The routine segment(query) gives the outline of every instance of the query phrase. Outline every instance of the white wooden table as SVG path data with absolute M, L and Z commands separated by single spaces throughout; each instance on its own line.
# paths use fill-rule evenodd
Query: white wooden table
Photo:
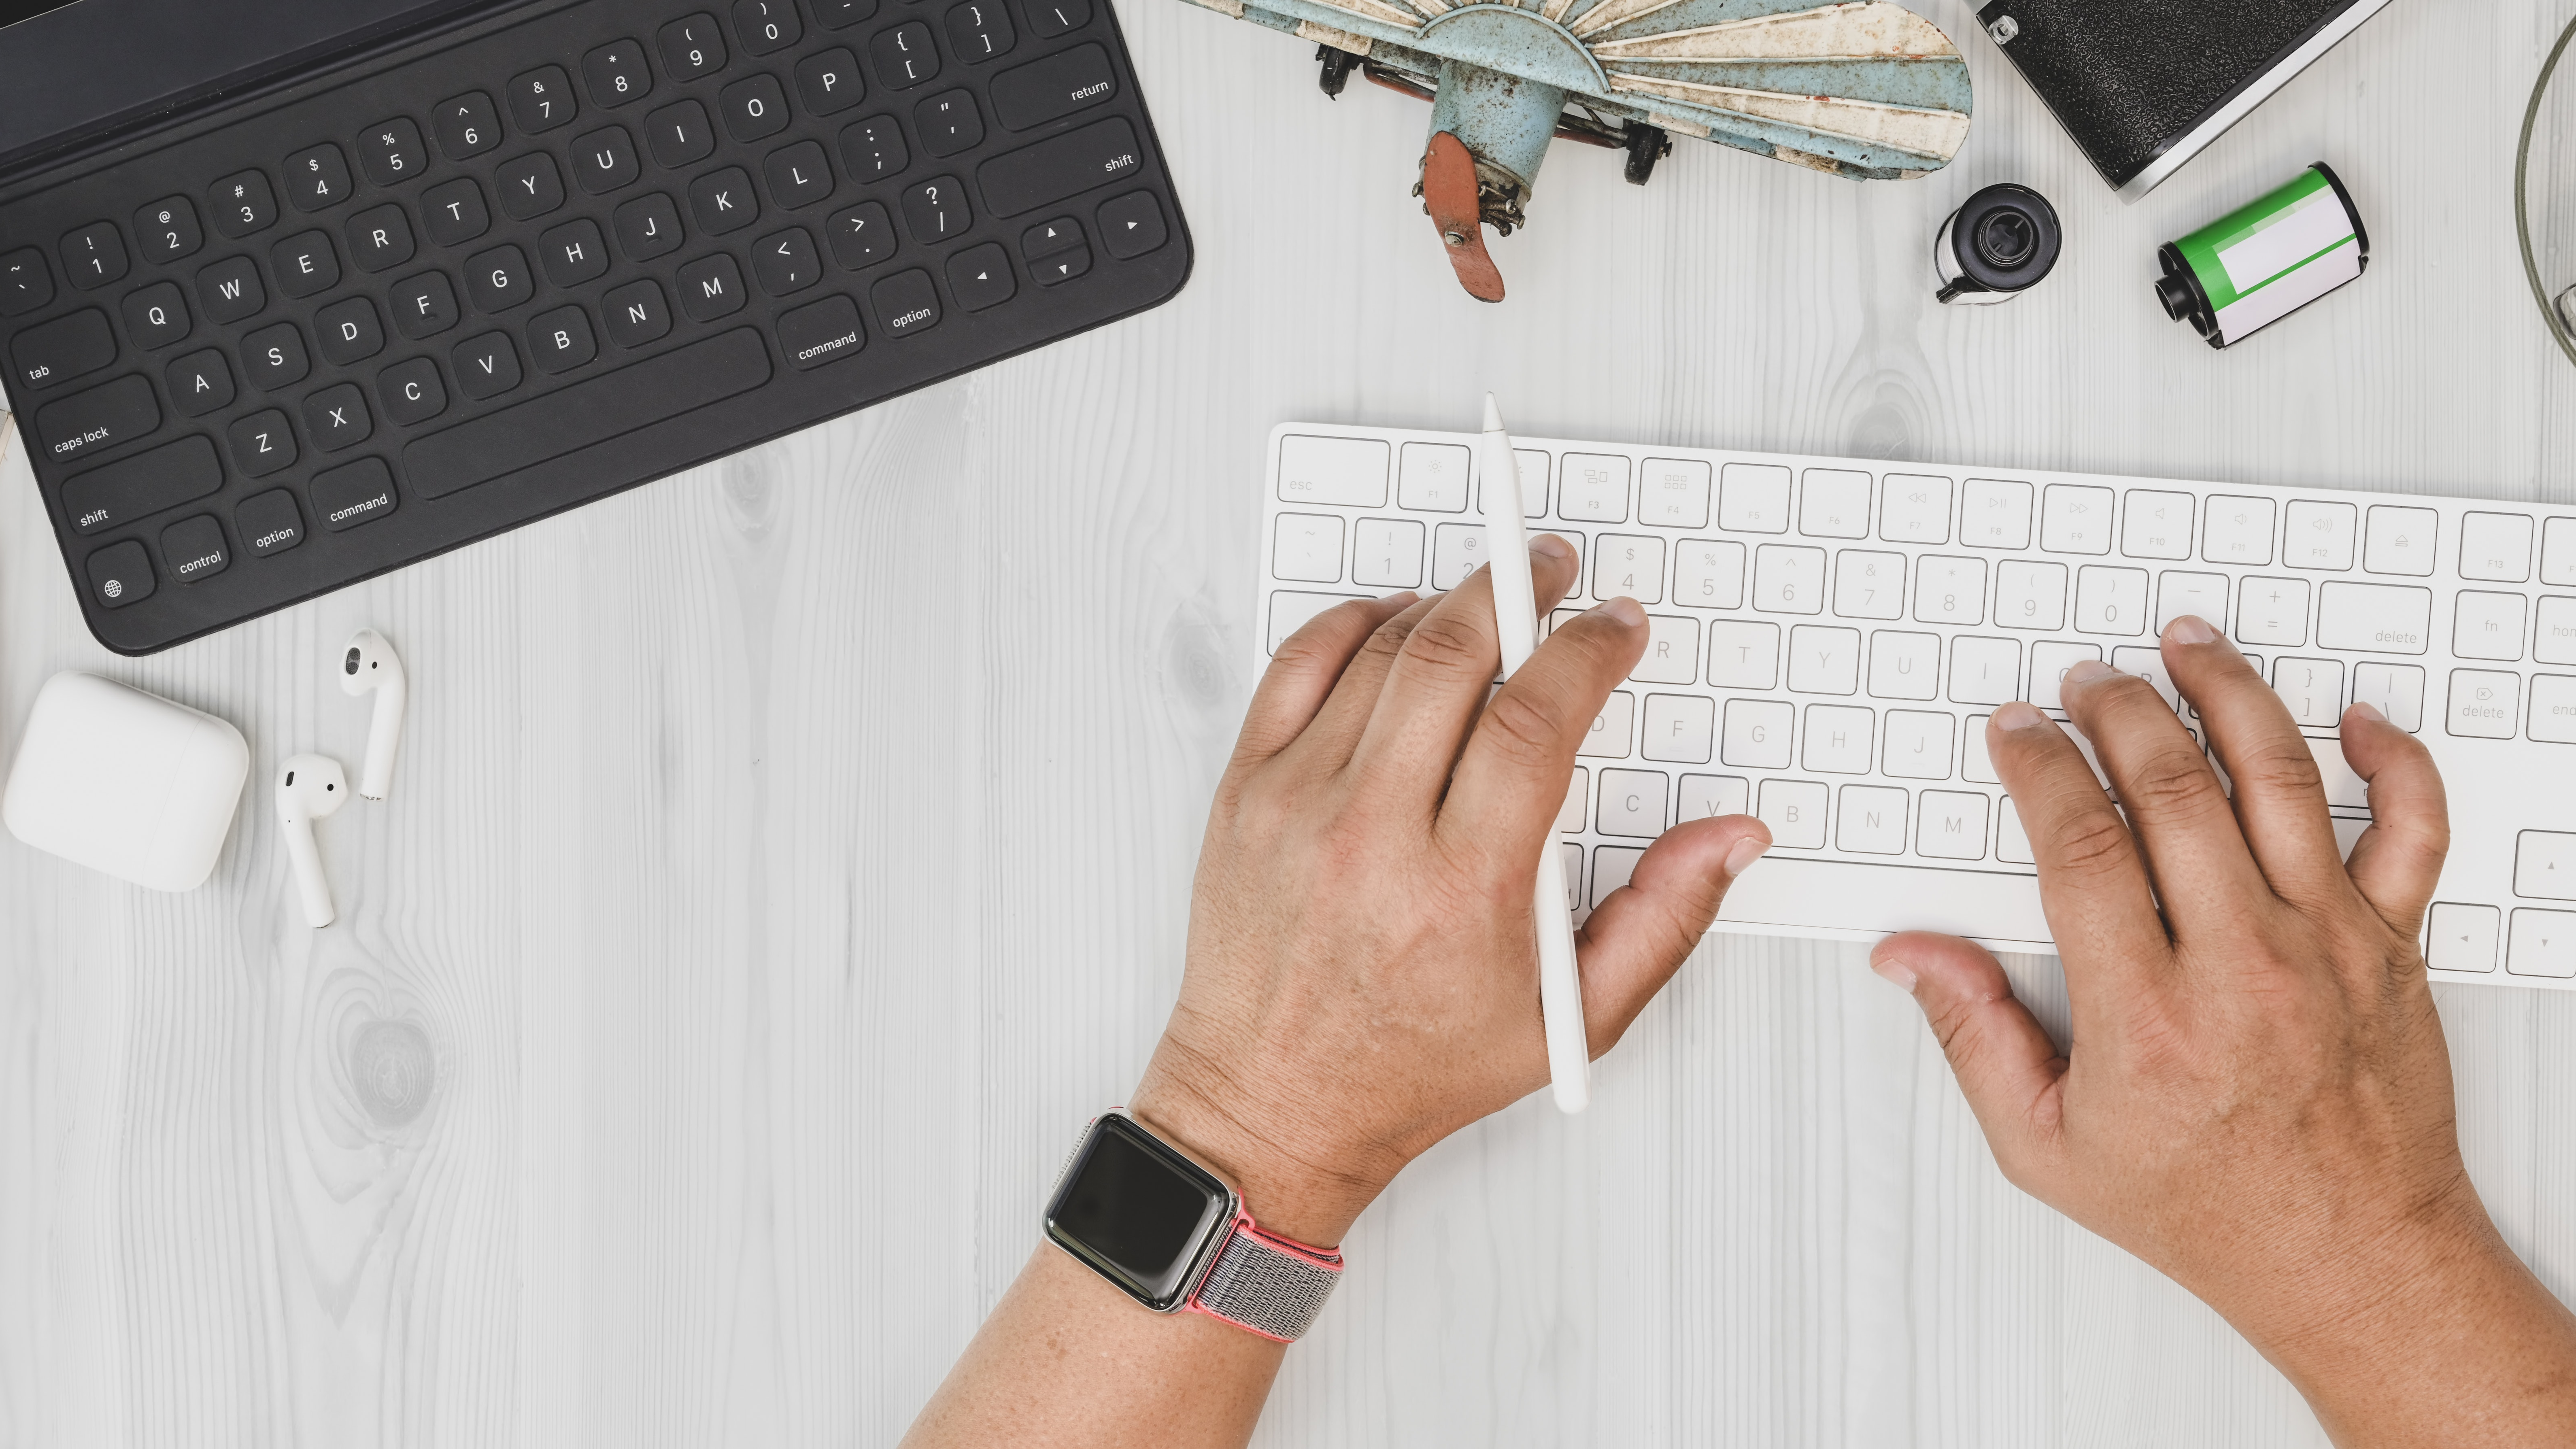
M 1303 45 L 1171 0 L 1124 0 L 1123 16 L 1197 235 L 1198 273 L 1179 301 L 1142 318 L 147 661 L 116 661 L 88 640 L 17 446 L 0 480 L 0 745 L 54 670 L 89 667 L 230 717 L 255 743 L 254 788 L 214 883 L 182 898 L 129 890 L 0 839 L 0 1445 L 890 1445 L 1031 1248 L 1038 1196 L 1080 1121 L 1133 1084 L 1175 991 L 1201 815 L 1253 677 L 1253 556 L 1264 431 L 1288 417 L 1467 427 L 1486 387 L 1529 433 L 2575 501 L 2576 377 L 2530 311 L 2512 242 L 2509 163 L 2525 91 L 2570 0 L 2400 1 L 2144 204 L 2120 208 L 1955 0 L 1922 0 L 1971 58 L 1978 119 L 1958 163 L 1922 183 L 1857 186 L 1684 140 L 1648 189 L 1625 186 L 1611 154 L 1560 146 L 1526 232 L 1496 246 L 1513 297 L 1492 309 L 1461 296 L 1411 198 L 1424 110 L 1364 84 L 1328 104 Z M 1914 1010 L 1851 947 L 1715 939 L 1601 1071 L 1593 1113 L 1567 1121 L 1536 1098 L 1432 1152 L 1358 1226 L 1349 1283 L 1281 1379 L 1264 1445 L 2315 1445 L 2324 1441 L 2287 1385 L 2194 1299 L 2004 1184 Z M 2576 995 L 2444 988 L 2469 1164 L 2510 1240 L 2562 1294 L 2576 1290 Z M 2323 158 L 2352 184 L 2376 250 L 2363 282 L 2242 349 L 2216 355 L 2152 304 L 2153 249 Z M 414 712 L 394 797 L 323 825 L 344 924 L 313 934 L 295 913 L 263 777 L 299 749 L 359 757 L 367 707 L 337 694 L 326 656 L 359 625 L 382 627 L 409 660 Z M 2058 276 L 1999 311 L 1933 305 L 1927 239 L 1968 190 L 2010 178 L 2052 197 L 2071 233 Z M 2016 976 L 2063 1013 L 2055 963 L 2031 960 Z

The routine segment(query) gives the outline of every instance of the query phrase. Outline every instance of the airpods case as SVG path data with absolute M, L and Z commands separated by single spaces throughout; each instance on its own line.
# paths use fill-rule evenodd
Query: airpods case
M 223 720 L 89 674 L 65 671 L 41 688 L 0 801 L 0 821 L 20 842 L 154 891 L 177 892 L 195 889 L 211 875 L 239 805 L 251 759 L 242 733 Z

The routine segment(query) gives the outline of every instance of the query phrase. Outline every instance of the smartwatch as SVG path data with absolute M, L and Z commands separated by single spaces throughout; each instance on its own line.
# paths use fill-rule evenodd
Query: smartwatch
M 1071 1154 L 1044 1210 L 1046 1239 L 1157 1314 L 1198 1311 L 1275 1341 L 1292 1343 L 1307 1331 L 1339 1280 L 1344 1262 L 1338 1253 L 1311 1247 L 1259 1230 L 1233 1185 L 1118 1107 L 1091 1121 Z

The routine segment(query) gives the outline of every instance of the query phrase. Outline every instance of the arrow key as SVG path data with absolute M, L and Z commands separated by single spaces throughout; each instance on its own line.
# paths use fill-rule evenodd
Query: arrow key
M 2427 925 L 2426 950 L 2427 965 L 2436 970 L 2490 973 L 2494 971 L 2502 913 L 2494 906 L 2445 902 L 2433 905 Z
M 1043 286 L 1054 286 L 1087 274 L 1091 267 L 1092 259 L 1088 249 L 1077 249 L 1060 253 L 1031 264 L 1032 275 Z
M 1063 217 L 1026 229 L 1022 239 L 1022 255 L 1032 263 L 1060 253 L 1085 247 L 1087 240 L 1079 223 L 1070 217 Z
M 2513 911 L 2506 969 L 2515 975 L 2564 978 L 2576 977 L 2576 913 L 2552 910 L 2516 909 Z
M 1105 203 L 1099 210 L 1098 221 L 1103 237 L 1103 249 L 1115 259 L 1126 260 L 1145 255 L 1162 247 L 1168 239 L 1167 225 L 1158 202 L 1151 192 L 1137 191 Z
M 2514 892 L 2518 897 L 2576 901 L 2576 834 L 2530 830 L 2518 833 Z
M 1016 283 L 1007 253 L 998 243 L 986 243 L 962 251 L 948 261 L 947 272 L 952 291 L 961 307 L 970 312 L 979 312 L 1008 301 L 1016 294 Z

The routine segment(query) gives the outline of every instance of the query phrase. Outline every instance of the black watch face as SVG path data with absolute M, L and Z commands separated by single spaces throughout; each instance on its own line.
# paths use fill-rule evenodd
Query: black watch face
M 1105 1115 L 1094 1124 L 1045 1213 L 1048 1236 L 1087 1261 L 1140 1301 L 1162 1312 L 1180 1306 L 1202 1241 L 1228 1210 L 1229 1194 L 1222 1183 L 1121 1116 Z

